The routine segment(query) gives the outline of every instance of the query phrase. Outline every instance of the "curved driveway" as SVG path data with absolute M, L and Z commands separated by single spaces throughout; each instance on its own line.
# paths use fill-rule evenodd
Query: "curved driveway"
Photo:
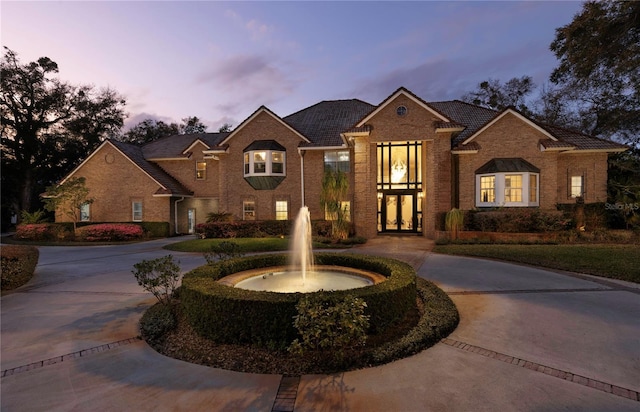
M 415 237 L 379 237 L 351 251 L 392 256 L 410 262 L 421 276 L 435 282 L 450 295 L 458 307 L 462 319 L 458 328 L 446 339 L 420 354 L 383 366 L 328 376 L 305 375 L 300 378 L 240 373 L 199 366 L 164 357 L 138 339 L 137 320 L 155 299 L 138 286 L 131 272 L 133 263 L 171 253 L 180 260 L 183 272 L 206 263 L 200 254 L 169 252 L 160 247 L 182 239 L 175 238 L 128 245 L 84 247 L 41 247 L 39 264 L 32 281 L 15 292 L 1 297 L 1 411 L 200 411 L 284 410 L 307 411 L 488 411 L 505 410 L 534 411 L 547 410 L 640 411 L 640 289 L 636 285 L 485 260 L 430 254 L 431 242 Z

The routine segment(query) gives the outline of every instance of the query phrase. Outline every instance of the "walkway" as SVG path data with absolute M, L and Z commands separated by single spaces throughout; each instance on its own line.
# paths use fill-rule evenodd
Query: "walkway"
M 210 410 L 385 411 L 573 410 L 614 411 L 640 411 L 640 290 L 637 286 L 492 261 L 430 254 L 431 242 L 415 237 L 379 237 L 351 252 L 390 255 L 410 262 L 422 277 L 433 280 L 451 296 L 460 310 L 461 324 L 447 339 L 418 355 L 383 366 L 333 375 L 290 377 L 238 373 L 195 365 L 163 357 L 137 338 L 137 320 L 154 299 L 137 285 L 131 271 L 133 263 L 168 254 L 160 246 L 180 239 L 169 239 L 124 246 L 68 247 L 42 247 L 35 278 L 17 292 L 1 297 L 1 411 L 120 411 L 125 410 L 148 411 Z M 205 263 L 201 255 L 172 252 L 186 271 Z

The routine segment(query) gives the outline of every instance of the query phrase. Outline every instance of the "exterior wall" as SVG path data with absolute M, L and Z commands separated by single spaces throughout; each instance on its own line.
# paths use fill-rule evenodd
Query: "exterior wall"
M 288 200 L 289 218 L 294 218 L 297 211 L 302 205 L 300 156 L 298 152 L 298 146 L 302 139 L 278 120 L 266 112 L 262 112 L 249 122 L 231 138 L 227 154 L 220 155 L 219 175 L 220 179 L 220 211 L 231 213 L 241 220 L 243 216 L 243 201 L 248 200 L 255 201 L 256 209 L 256 220 L 266 220 L 275 219 L 275 200 Z M 244 165 L 243 150 L 256 140 L 274 140 L 286 148 L 286 178 L 273 190 L 255 190 L 244 178 Z M 316 214 L 312 219 L 322 218 Z M 307 198 L 308 203 L 313 202 Z
M 169 197 L 154 197 L 152 195 L 161 187 L 110 144 L 105 144 L 86 162 L 74 173 L 73 177 L 85 177 L 90 197 L 95 199 L 90 208 L 90 220 L 96 222 L 132 222 L 132 201 L 139 200 L 143 202 L 143 221 L 169 221 L 172 225 L 170 208 L 171 204 Z M 69 218 L 59 211 L 56 211 L 56 221 L 69 221 Z
M 557 168 L 558 162 L 558 152 L 540 152 L 539 147 L 539 140 L 546 138 L 544 134 L 527 124 L 515 115 L 508 114 L 474 139 L 481 147 L 477 154 L 469 154 L 457 155 L 459 160 L 459 202 L 461 210 L 469 210 L 475 208 L 476 188 L 475 171 L 489 161 L 495 158 L 522 158 L 540 169 L 539 196 L 539 207 L 543 209 L 554 209 L 557 202 L 558 174 Z
M 607 202 L 607 189 L 608 157 L 607 153 L 569 153 L 563 153 L 558 156 L 557 181 L 557 203 L 575 203 L 575 199 L 570 197 L 570 179 L 572 175 L 584 175 L 584 199 L 585 203 Z
M 182 184 L 186 188 L 193 192 L 195 197 L 218 197 L 220 188 L 218 184 L 219 174 L 219 161 L 211 159 L 204 159 L 203 150 L 207 150 L 203 144 L 198 144 L 192 148 L 192 156 L 187 160 L 177 160 L 157 161 L 158 165 Z M 196 162 L 206 161 L 206 178 L 201 180 L 196 179 Z

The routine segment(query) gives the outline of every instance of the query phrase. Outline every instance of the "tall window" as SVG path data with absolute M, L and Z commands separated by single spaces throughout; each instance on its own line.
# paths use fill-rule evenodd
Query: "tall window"
M 205 161 L 199 161 L 197 162 L 196 163 L 196 179 L 198 180 L 202 180 L 206 179 L 206 166 L 207 166 Z
M 583 176 L 579 175 L 581 176 L 571 176 L 570 196 L 573 198 L 583 196 L 584 192 L 584 181 Z
M 132 204 L 132 220 L 135 221 L 142 221 L 143 219 L 143 210 L 142 205 L 143 207 L 142 201 L 133 201 Z
M 81 205 L 80 210 L 80 220 L 83 221 L 90 221 L 90 205 L 89 203 L 85 203 Z
M 422 189 L 421 180 L 421 142 L 413 141 L 401 142 L 378 143 L 377 148 L 377 190 L 394 189 Z
M 343 151 L 326 151 L 324 154 L 324 165 L 325 171 L 340 171 L 345 173 L 350 171 L 350 154 L 348 150 Z
M 522 185 L 522 175 L 505 175 L 504 179 L 505 185 L 505 191 L 504 196 L 505 202 L 509 203 L 518 202 L 522 202 L 522 194 L 523 190 Z
M 530 174 L 532 175 L 529 175 L 529 201 L 533 203 L 537 203 L 538 201 L 537 195 L 538 193 L 538 175 L 534 174 Z
M 271 154 L 271 170 L 273 174 L 280 174 L 284 173 L 284 152 L 272 151 Z
M 481 176 L 480 179 L 480 196 L 481 202 L 486 203 L 495 203 L 495 176 Z
M 276 201 L 275 204 L 275 210 L 276 220 L 288 220 L 288 202 L 286 201 Z
M 243 220 L 255 220 L 256 218 L 255 201 L 244 201 L 243 204 Z

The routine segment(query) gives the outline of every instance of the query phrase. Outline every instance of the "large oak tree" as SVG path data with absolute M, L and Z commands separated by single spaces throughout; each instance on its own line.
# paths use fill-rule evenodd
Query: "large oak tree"
M 36 61 L 24 64 L 20 62 L 16 53 L 5 47 L 5 53 L 0 63 L 1 75 L 0 106 L 2 166 L 2 199 L 3 219 L 8 214 L 34 210 L 41 206 L 39 195 L 49 185 L 58 181 L 68 173 L 106 138 L 117 134 L 123 125 L 125 100 L 112 89 L 97 89 L 93 86 L 74 86 L 57 78 L 58 65 L 48 57 L 41 57 Z

